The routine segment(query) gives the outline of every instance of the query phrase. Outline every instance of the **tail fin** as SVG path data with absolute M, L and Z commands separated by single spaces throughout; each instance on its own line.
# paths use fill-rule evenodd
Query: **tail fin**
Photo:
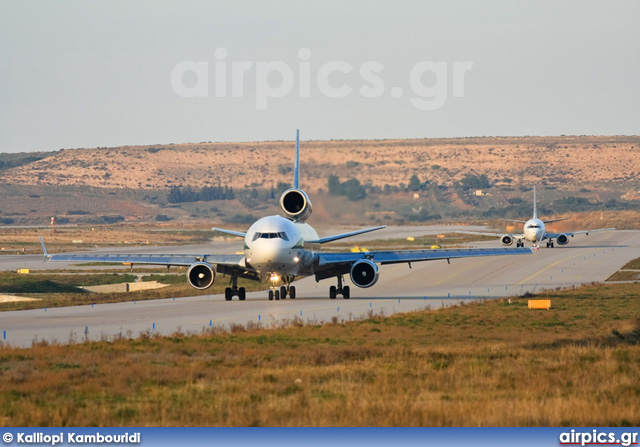
M 536 190 L 536 185 L 534 185 L 534 189 L 533 208 L 533 219 L 538 219 L 537 210 Z
M 297 129 L 296 134 L 296 152 L 295 156 L 294 173 L 294 178 L 293 187 L 297 189 L 299 188 L 299 129 Z

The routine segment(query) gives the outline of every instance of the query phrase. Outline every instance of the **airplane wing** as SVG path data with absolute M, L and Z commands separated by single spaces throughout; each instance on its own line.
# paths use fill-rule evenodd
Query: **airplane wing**
M 190 266 L 197 262 L 206 262 L 210 264 L 244 267 L 244 255 L 216 255 L 176 254 L 48 254 L 45 259 L 54 262 L 96 262 L 111 263 L 157 265 L 178 266 Z
M 316 276 L 321 278 L 325 275 L 317 274 L 325 270 L 341 270 L 340 267 L 349 267 L 354 263 L 362 259 L 366 259 L 382 265 L 388 264 L 407 263 L 434 260 L 439 260 L 470 257 L 527 254 L 531 254 L 532 250 L 528 248 L 496 248 L 494 249 L 439 249 L 417 250 L 381 251 L 359 252 L 327 253 L 319 253 L 317 256 Z
M 97 254 L 93 253 L 85 254 L 50 254 L 46 249 L 42 237 L 40 237 L 43 252 L 45 256 L 45 260 L 55 262 L 96 262 L 113 263 L 157 265 L 176 266 L 190 266 L 197 262 L 206 262 L 210 264 L 223 265 L 231 267 L 239 267 L 244 268 L 244 255 L 235 255 L 228 254 L 224 255 L 198 254 Z
M 465 234 L 479 235 L 486 236 L 497 237 L 499 238 L 506 235 L 511 237 L 512 239 L 517 240 L 524 239 L 524 234 L 519 234 L 499 233 L 481 232 L 461 231 L 457 231 L 454 233 Z
M 314 243 L 322 244 L 342 239 L 350 237 L 357 235 L 375 231 L 386 228 L 386 224 L 385 226 L 381 226 L 369 228 L 348 233 L 345 233 L 327 237 L 316 240 L 310 241 L 305 241 L 305 243 L 313 244 Z
M 584 234 L 588 236 L 589 233 L 607 231 L 612 231 L 616 229 L 617 228 L 608 228 L 604 229 L 584 230 L 562 233 L 550 233 L 548 232 L 544 235 L 548 238 L 556 238 L 562 234 L 573 237 L 575 235 L 580 234 Z

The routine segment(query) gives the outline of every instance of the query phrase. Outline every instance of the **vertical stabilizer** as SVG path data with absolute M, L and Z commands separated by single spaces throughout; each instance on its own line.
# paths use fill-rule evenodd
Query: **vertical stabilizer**
M 533 206 L 533 219 L 538 219 L 537 210 L 536 190 L 536 185 L 534 185 L 534 189 Z
M 293 187 L 297 189 L 299 188 L 299 129 L 297 129 L 296 134 L 296 151 L 295 155 L 294 174 L 294 178 Z

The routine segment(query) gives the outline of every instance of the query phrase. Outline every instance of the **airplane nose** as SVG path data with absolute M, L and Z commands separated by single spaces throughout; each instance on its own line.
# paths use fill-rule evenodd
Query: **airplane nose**
M 284 248 L 282 243 L 280 241 L 271 239 L 273 240 L 267 240 L 261 241 L 253 247 L 251 257 L 251 264 L 254 265 L 278 262 L 283 253 Z

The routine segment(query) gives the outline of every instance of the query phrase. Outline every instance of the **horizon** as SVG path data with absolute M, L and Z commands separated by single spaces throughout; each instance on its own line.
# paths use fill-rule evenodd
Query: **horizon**
M 288 141 L 299 127 L 310 140 L 461 138 L 476 135 L 638 135 L 640 130 L 636 117 L 640 114 L 640 46 L 635 18 L 640 15 L 640 3 L 628 0 L 606 4 L 593 0 L 513 2 L 505 0 L 406 2 L 329 1 L 319 4 L 311 1 L 235 2 L 231 0 L 139 3 L 122 0 L 90 2 L 32 0 L 0 3 L 0 99 L 0 153 L 47 152 L 67 148 L 117 147 L 155 142 L 198 141 L 234 142 L 247 141 Z
M 405 141 L 428 140 L 459 140 L 482 139 L 497 139 L 556 138 L 560 139 L 565 138 L 625 138 L 640 137 L 640 134 L 592 135 L 497 135 L 475 136 L 443 137 L 384 138 L 344 138 L 340 139 L 336 138 L 322 139 L 300 139 L 300 143 L 309 142 L 354 141 Z M 172 146 L 185 145 L 212 144 L 239 144 L 262 143 L 291 143 L 295 146 L 295 138 L 291 140 L 286 139 L 260 140 L 230 141 L 215 141 L 156 143 L 125 144 L 118 146 L 71 147 L 47 150 L 39 150 L 16 152 L 8 152 L 0 151 L 0 154 L 45 153 L 51 153 L 63 151 L 107 149 L 116 149 L 126 147 Z

